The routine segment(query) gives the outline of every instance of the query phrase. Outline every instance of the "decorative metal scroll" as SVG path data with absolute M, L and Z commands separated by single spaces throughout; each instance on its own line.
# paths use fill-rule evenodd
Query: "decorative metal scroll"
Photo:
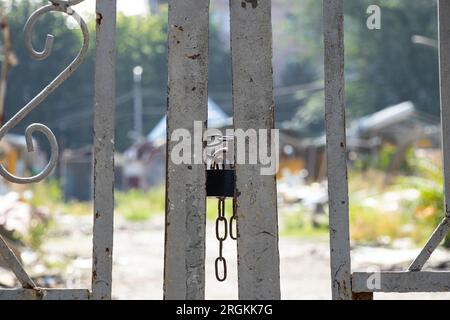
M 33 48 L 31 37 L 34 26 L 38 19 L 42 16 L 50 12 L 62 12 L 74 18 L 80 27 L 83 35 L 83 43 L 79 52 L 71 64 L 64 69 L 60 74 L 26 105 L 6 123 L 0 129 L 0 140 L 32 111 L 37 107 L 64 82 L 69 78 L 82 63 L 88 50 L 89 42 L 89 34 L 87 26 L 83 19 L 70 7 L 80 3 L 85 0 L 49 0 L 50 4 L 43 7 L 37 10 L 31 15 L 26 24 L 24 30 L 24 36 L 25 46 L 31 57 L 39 61 L 47 59 L 51 54 L 54 40 L 54 36 L 48 34 L 45 43 L 44 51 L 38 51 Z M 19 184 L 27 184 L 41 181 L 47 177 L 53 170 L 57 162 L 59 150 L 56 138 L 52 131 L 46 126 L 40 123 L 36 123 L 26 127 L 25 134 L 27 147 L 29 152 L 35 151 L 32 137 L 35 132 L 40 132 L 46 137 L 50 144 L 51 151 L 50 156 L 50 160 L 44 169 L 36 175 L 31 177 L 18 177 L 7 171 L 3 165 L 0 165 L 0 175 L 4 177 L 8 181 Z
M 44 89 L 5 124 L 0 129 L 0 140 L 32 111 L 37 107 L 66 80 L 67 80 L 80 65 L 84 59 L 88 50 L 89 36 L 86 24 L 83 20 L 70 6 L 77 4 L 85 0 L 74 0 L 68 1 L 54 0 L 50 0 L 51 4 L 45 6 L 35 11 L 28 20 L 24 29 L 24 33 L 25 47 L 32 57 L 37 60 L 43 60 L 49 57 L 51 53 L 54 39 L 53 35 L 47 35 L 44 50 L 39 52 L 34 49 L 32 45 L 31 36 L 34 25 L 41 16 L 49 12 L 62 12 L 74 18 L 81 28 L 83 35 L 83 44 L 81 49 L 76 57 L 70 65 L 63 71 Z M 38 182 L 46 178 L 51 172 L 56 164 L 58 157 L 58 146 L 55 135 L 48 127 L 42 124 L 36 123 L 26 127 L 25 135 L 28 151 L 32 152 L 34 148 L 32 136 L 34 132 L 39 132 L 45 135 L 49 142 L 51 147 L 51 153 L 50 160 L 46 167 L 37 175 L 30 177 L 18 177 L 13 175 L 5 169 L 3 165 L 0 165 L 0 173 L 4 178 L 13 183 L 24 184 Z M 3 237 L 0 236 L 0 254 L 18 279 L 24 289 L 38 289 L 34 283 L 23 268 L 19 260 L 9 247 Z

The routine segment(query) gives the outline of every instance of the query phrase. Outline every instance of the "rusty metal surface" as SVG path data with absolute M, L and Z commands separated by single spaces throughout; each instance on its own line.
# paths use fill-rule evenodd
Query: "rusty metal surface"
M 351 273 L 349 227 L 348 189 L 346 142 L 345 107 L 345 97 L 344 90 L 345 86 L 344 71 L 344 29 L 343 0 L 323 0 L 325 60 L 325 94 L 327 153 L 328 188 L 329 194 L 330 242 L 332 289 L 332 299 L 342 299 L 347 300 L 352 298 L 351 283 Z
M 114 226 L 114 161 L 115 93 L 116 79 L 115 81 L 116 47 L 116 0 L 96 0 L 96 29 L 97 35 L 96 44 L 95 93 L 94 128 L 94 220 L 92 285 L 93 299 L 111 299 L 112 281 L 113 230 Z
M 238 265 L 239 299 L 280 299 L 280 287 L 276 182 L 275 175 L 261 175 L 262 164 L 236 164 L 237 239 L 238 253 Z M 233 90 L 234 127 L 245 131 L 249 129 L 265 129 L 270 130 L 274 128 L 274 108 L 272 62 L 272 45 L 271 0 L 261 0 L 259 1 L 230 1 Z M 247 144 L 246 153 L 250 149 Z
M 164 299 L 187 299 L 191 300 L 204 299 L 205 283 L 205 235 L 206 213 L 206 167 L 202 160 L 202 151 L 194 150 L 194 157 L 198 163 L 184 164 L 176 164 L 172 163 L 170 156 L 174 147 L 179 141 L 171 141 L 170 137 L 174 131 L 181 128 L 187 130 L 193 138 L 192 143 L 197 138 L 196 145 L 202 147 L 204 137 L 194 137 L 194 121 L 201 121 L 201 128 L 206 129 L 208 96 L 207 88 L 208 62 L 209 0 L 171 0 L 169 4 L 169 27 L 168 44 L 169 48 L 168 65 L 168 107 L 167 127 L 168 141 L 167 145 L 166 214 L 165 256 L 164 267 Z

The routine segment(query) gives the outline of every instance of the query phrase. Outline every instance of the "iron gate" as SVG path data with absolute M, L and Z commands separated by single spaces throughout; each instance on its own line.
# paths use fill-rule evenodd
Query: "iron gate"
M 328 179 L 330 205 L 331 267 L 333 299 L 371 298 L 373 292 L 415 292 L 448 291 L 450 287 L 450 274 L 446 272 L 424 272 L 420 270 L 449 229 L 450 208 L 446 210 L 445 217 L 421 253 L 406 272 L 369 273 L 351 272 L 350 256 L 345 122 L 343 0 L 324 0 L 325 78 Z M 92 287 L 88 289 L 52 289 L 38 288 L 0 236 L 0 252 L 22 285 L 21 289 L 0 289 L 0 299 L 111 299 L 114 195 L 114 128 L 116 0 L 96 0 L 96 45 L 94 135 L 94 213 Z M 179 165 L 167 160 L 166 211 L 166 233 L 164 271 L 164 299 L 204 299 L 205 277 L 206 171 L 205 164 Z M 259 174 L 261 164 L 251 165 L 235 165 L 235 194 L 238 229 L 237 239 L 239 264 L 238 269 L 239 299 L 280 299 L 280 292 L 276 188 L 275 176 L 263 176 Z M 169 138 L 171 133 L 181 128 L 193 133 L 195 121 L 201 121 L 203 130 L 207 128 L 207 117 L 209 0 L 170 0 L 169 5 L 169 76 L 168 91 L 167 150 L 169 155 L 175 145 Z M 274 125 L 274 110 L 272 78 L 271 0 L 230 1 L 233 83 L 234 128 L 272 129 Z M 54 37 L 48 35 L 43 52 L 36 51 L 31 45 L 31 34 L 36 19 L 49 12 L 61 12 L 74 18 L 80 26 L 84 41 L 79 53 L 73 62 L 49 85 L 0 129 L 0 139 L 30 112 L 37 107 L 73 73 L 82 62 L 87 50 L 89 37 L 85 21 L 71 8 L 84 0 L 49 0 L 50 4 L 35 11 L 25 25 L 25 44 L 32 57 L 39 60 L 49 58 Z M 450 0 L 439 0 L 439 31 L 441 86 L 441 97 L 445 190 L 450 190 L 450 56 Z M 37 131 L 45 135 L 51 144 L 51 159 L 43 172 L 32 178 L 14 177 L 0 166 L 0 174 L 13 183 L 30 183 L 42 180 L 51 172 L 58 156 L 58 146 L 51 130 L 42 124 L 33 124 L 25 130 L 29 150 L 33 151 L 32 134 Z M 380 276 L 381 288 L 368 288 L 368 280 L 374 276 Z M 450 202 L 446 192 L 446 208 Z
M 205 279 L 206 172 L 206 164 L 175 164 L 167 160 L 167 171 L 165 268 L 164 275 L 164 298 L 169 299 L 204 299 Z M 235 195 L 237 219 L 238 275 L 239 299 L 280 299 L 280 294 L 276 186 L 275 175 L 267 176 L 260 175 L 261 164 L 249 165 L 235 165 Z M 271 0 L 266 0 L 230 1 L 232 57 L 234 129 L 272 129 L 274 125 L 274 104 L 272 78 L 272 53 Z M 168 136 L 167 159 L 177 143 L 169 139 L 174 131 L 181 128 L 187 129 L 194 138 L 194 121 L 201 121 L 204 131 L 207 127 L 207 112 L 209 0 L 171 0 L 169 4 L 169 79 L 167 132 Z M 202 159 L 202 150 L 196 150 L 195 145 L 203 145 L 202 136 L 199 141 L 193 141 L 194 159 Z
M 448 292 L 450 288 L 450 272 L 431 272 L 421 271 L 433 252 L 448 233 L 450 229 L 450 126 L 449 122 L 450 118 L 450 0 L 438 0 L 438 11 L 440 66 L 441 115 L 442 129 L 442 148 L 444 159 L 444 177 L 445 211 L 443 219 L 419 255 L 405 272 L 382 272 L 378 273 L 358 272 L 352 273 L 350 255 L 349 226 L 349 214 L 345 116 L 345 98 L 344 91 L 345 87 L 344 68 L 344 21 L 343 8 L 344 0 L 324 0 L 323 12 L 324 16 L 325 72 L 325 91 L 327 147 L 328 183 L 329 192 L 330 240 L 332 291 L 333 299 L 373 299 L 373 292 Z M 373 277 L 379 278 L 379 285 L 375 287 L 371 285 Z
M 92 299 L 104 300 L 111 299 L 112 271 L 113 230 L 114 184 L 114 120 L 115 98 L 115 43 L 116 21 L 116 0 L 96 0 L 96 56 L 95 79 L 94 134 L 94 215 L 92 282 L 92 287 L 88 289 L 53 289 L 39 288 L 27 274 L 17 258 L 0 235 L 0 253 L 21 284 L 22 289 L 0 289 L 0 299 L 41 299 L 58 300 L 77 299 L 81 300 Z M 47 36 L 44 51 L 38 52 L 32 47 L 31 36 L 34 24 L 41 16 L 51 12 L 60 12 L 72 17 L 80 26 L 83 36 L 83 44 L 78 54 L 71 64 L 13 117 L 0 129 L 0 139 L 40 104 L 66 80 L 73 74 L 83 61 L 89 47 L 89 33 L 85 22 L 71 7 L 85 0 L 49 0 L 50 4 L 36 10 L 31 16 L 25 25 L 24 34 L 25 46 L 33 59 L 40 60 L 50 57 L 54 38 L 51 34 Z M 55 137 L 51 130 L 42 124 L 32 124 L 27 128 L 25 133 L 28 150 L 33 151 L 32 133 L 39 132 L 45 135 L 51 145 L 51 155 L 49 163 L 43 171 L 34 177 L 24 178 L 13 176 L 1 165 L 0 173 L 4 178 L 13 183 L 26 184 L 40 181 L 44 179 L 50 174 L 58 159 L 58 145 Z

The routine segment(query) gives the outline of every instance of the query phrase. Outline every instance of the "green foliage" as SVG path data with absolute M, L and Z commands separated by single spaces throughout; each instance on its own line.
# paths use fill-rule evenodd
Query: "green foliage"
M 29 202 L 32 206 L 36 208 L 43 207 L 54 208 L 57 204 L 61 203 L 63 198 L 62 193 L 61 187 L 58 180 L 51 179 L 47 181 L 34 184 L 32 187 L 32 197 Z
M 400 212 L 394 212 L 384 213 L 380 208 L 368 206 L 352 199 L 349 209 L 350 215 L 350 233 L 351 239 L 357 243 L 372 244 L 378 244 L 384 237 L 390 240 L 408 237 L 408 234 L 404 232 L 402 226 L 407 225 L 408 219 Z
M 311 238 L 316 239 L 326 240 L 328 236 L 328 221 L 314 222 L 310 213 L 308 215 L 308 211 L 301 208 L 296 208 L 298 209 L 288 211 L 283 213 L 281 222 L 282 222 L 281 236 L 284 236 L 306 238 L 311 239 Z M 327 218 L 326 215 L 322 217 Z
M 215 198 L 208 198 L 207 201 L 207 219 L 211 220 L 215 220 L 218 216 L 218 200 Z M 232 216 L 232 200 L 230 199 L 226 199 L 225 202 L 225 213 L 227 217 L 228 218 Z
M 116 110 L 116 147 L 120 152 L 127 148 L 134 142 L 128 134 L 133 126 L 132 98 L 133 80 L 133 68 L 138 65 L 143 66 L 144 120 L 144 130 L 148 133 L 166 112 L 167 79 L 167 9 L 162 8 L 160 15 L 128 17 L 118 13 L 117 28 L 117 90 L 118 104 Z M 8 14 L 12 34 L 14 50 L 19 60 L 19 65 L 11 70 L 6 103 L 6 120 L 13 115 L 41 90 L 73 60 L 81 45 L 81 32 L 67 24 L 67 16 L 58 13 L 45 15 L 40 18 L 33 33 L 33 42 L 37 50 L 41 50 L 47 33 L 55 35 L 54 47 L 51 55 L 46 61 L 35 61 L 29 57 L 23 46 L 23 28 L 26 21 L 33 11 L 42 4 L 47 4 L 49 1 L 19 1 L 15 0 Z M 58 138 L 60 145 L 66 148 L 77 148 L 92 144 L 94 85 L 95 25 L 94 20 L 89 20 L 88 25 L 90 32 L 90 49 L 84 62 L 76 72 L 38 108 L 12 130 L 16 133 L 23 134 L 26 127 L 33 121 L 43 122 L 50 127 Z M 209 85 L 213 96 L 221 97 L 223 91 L 231 91 L 231 69 L 225 68 L 229 62 L 229 45 L 220 39 L 216 26 L 212 24 L 210 34 L 210 80 Z M 37 134 L 38 140 L 44 149 L 48 149 L 47 143 Z M 231 97 L 225 97 L 229 104 Z
M 155 188 L 146 192 L 139 190 L 132 190 L 125 192 L 117 192 L 115 196 L 116 202 L 116 212 L 124 216 L 127 220 L 136 222 L 145 221 L 157 214 L 163 214 L 165 209 L 165 192 L 164 188 Z
M 412 101 L 420 110 L 435 115 L 439 115 L 438 54 L 436 49 L 411 43 L 412 35 L 421 35 L 437 39 L 437 10 L 436 1 L 420 0 L 416 1 L 398 0 L 345 0 L 345 7 L 346 89 L 347 114 L 351 119 L 375 112 L 389 106 L 405 101 Z M 322 1 L 313 0 L 295 1 L 286 0 L 285 5 L 289 4 L 291 15 L 285 22 L 287 31 L 283 36 L 286 40 L 286 45 L 298 49 L 289 56 L 289 67 L 284 71 L 283 80 L 287 83 L 292 83 L 291 79 L 295 77 L 300 84 L 305 79 L 323 80 L 323 61 L 322 10 Z M 290 108 L 299 108 L 302 114 L 299 118 L 310 118 L 323 111 L 323 99 L 313 109 L 309 98 L 303 98 L 287 104 Z M 369 16 L 366 12 L 369 5 L 380 5 L 382 23 L 381 30 L 369 30 L 366 25 L 366 21 Z M 322 132 L 324 125 L 307 128 L 310 135 L 316 135 Z M 282 100 L 277 103 L 288 103 Z
M 46 236 L 50 230 L 54 225 L 54 221 L 50 218 L 50 219 L 46 221 L 42 221 L 34 219 L 31 221 L 31 225 L 29 226 L 28 233 L 21 239 L 25 245 L 29 246 L 32 250 L 39 251 L 44 240 Z
M 437 39 L 437 10 L 436 1 L 351 0 L 345 2 L 346 7 L 347 63 L 347 74 L 356 76 L 357 81 L 349 83 L 347 87 L 348 106 L 352 116 L 360 116 L 386 107 L 390 105 L 409 100 L 414 102 L 420 110 L 438 115 L 439 111 L 438 78 L 438 55 L 435 49 L 415 44 L 411 41 L 412 36 L 421 35 Z M 367 15 L 366 10 L 368 6 L 374 4 L 380 6 L 382 13 L 382 30 L 369 30 L 366 26 Z
M 398 179 L 401 185 L 416 189 L 419 193 L 418 199 L 414 202 L 409 204 L 410 208 L 415 213 L 416 221 L 422 225 L 427 225 L 435 227 L 442 221 L 445 213 L 443 186 L 443 176 L 441 167 L 429 160 L 424 158 L 420 158 L 415 160 L 415 169 L 418 174 L 416 177 L 409 177 Z M 445 247 L 450 248 L 450 235 L 448 235 L 443 243 Z

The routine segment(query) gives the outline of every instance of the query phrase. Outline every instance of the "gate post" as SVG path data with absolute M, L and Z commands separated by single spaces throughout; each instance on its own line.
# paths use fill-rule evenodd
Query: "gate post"
M 344 27 L 343 0 L 323 0 L 325 60 L 325 94 L 327 153 L 327 166 L 329 201 L 331 278 L 332 282 L 332 299 L 347 300 L 352 299 L 349 227 L 349 214 L 346 139 L 345 110 L 344 44 Z
M 238 249 L 238 273 L 239 299 L 280 299 L 280 287 L 278 237 L 276 179 L 274 175 L 261 175 L 262 164 L 242 164 L 236 163 L 236 191 L 238 231 L 237 245 Z M 256 130 L 264 129 L 270 132 L 274 127 L 274 108 L 272 62 L 271 0 L 261 0 L 259 1 L 230 1 L 233 89 L 234 127 L 245 131 L 249 129 Z M 248 158 L 249 145 L 246 141 L 246 158 Z M 273 153 L 278 146 L 272 146 L 269 150 Z
M 116 28 L 116 0 L 96 0 L 96 49 L 95 89 L 94 134 L 94 218 L 93 251 L 92 298 L 102 300 L 111 299 L 112 271 L 113 227 L 114 203 L 114 160 L 115 96 L 115 60 L 116 44 L 115 40 Z
M 168 44 L 169 48 L 168 65 L 168 91 L 167 136 L 166 195 L 166 224 L 164 274 L 164 299 L 193 300 L 204 299 L 205 285 L 205 235 L 206 213 L 206 167 L 203 161 L 202 147 L 203 143 L 203 133 L 206 127 L 207 119 L 208 94 L 207 89 L 208 63 L 209 13 L 209 0 L 169 0 L 169 21 Z M 194 163 L 175 164 L 171 158 L 172 152 L 182 139 L 189 139 Z M 200 136 L 194 134 L 194 121 L 199 121 Z M 184 136 L 171 136 L 176 131 Z M 193 138 L 185 137 L 186 134 Z

